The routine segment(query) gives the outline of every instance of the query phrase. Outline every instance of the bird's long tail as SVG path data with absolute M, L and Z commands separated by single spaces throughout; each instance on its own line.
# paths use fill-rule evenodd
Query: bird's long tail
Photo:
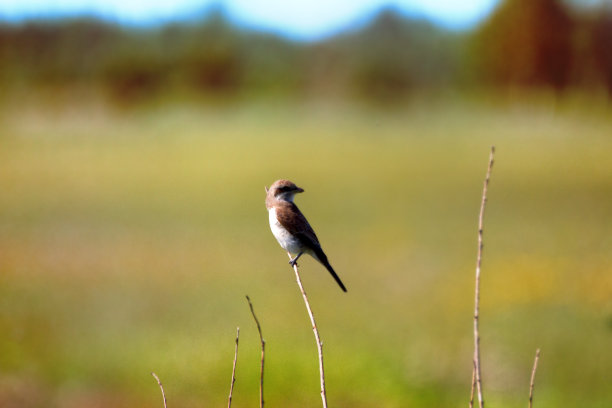
M 332 267 L 329 263 L 330 262 L 326 262 L 324 265 L 338 284 L 343 291 L 346 292 L 347 292 L 347 290 L 343 283 Z
M 315 252 L 317 260 L 324 266 L 325 266 L 335 280 L 343 291 L 347 293 L 347 290 L 343 283 L 330 264 L 324 252 L 320 249 L 319 249 L 315 251 Z

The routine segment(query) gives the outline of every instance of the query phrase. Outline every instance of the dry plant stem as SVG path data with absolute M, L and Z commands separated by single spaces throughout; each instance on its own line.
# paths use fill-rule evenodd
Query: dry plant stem
M 164 408 L 167 408 L 166 396 L 165 395 L 164 389 L 160 380 L 157 375 L 153 372 L 151 374 L 155 379 L 160 387 L 163 399 L 163 404 Z
M 256 316 L 250 299 L 248 295 L 246 297 L 253 317 L 256 323 L 259 334 L 261 345 L 261 351 L 260 374 L 260 408 L 263 408 L 264 404 L 264 371 L 265 349 L 265 341 L 263 338 L 260 324 Z
M 235 343 L 235 351 L 233 363 L 232 377 L 231 382 L 230 390 L 228 400 L 228 408 L 231 408 L 231 404 L 232 400 L 234 386 L 236 379 L 235 375 L 236 371 L 237 358 L 239 339 L 239 327 L 237 327 L 237 333 Z
M 539 359 L 540 355 L 540 349 L 537 349 L 534 361 L 533 369 L 532 370 L 530 383 L 529 404 L 529 408 L 532 408 L 533 395 L 534 387 L 535 376 Z
M 322 343 L 310 305 L 305 291 L 302 284 L 297 264 L 294 264 L 293 267 L 296 277 L 297 283 L 299 287 L 303 297 L 311 322 L 317 346 L 319 359 L 320 382 L 321 388 L 321 392 L 320 392 L 322 400 L 323 408 L 327 408 L 327 403 L 325 383 L 323 356 Z M 291 253 L 288 253 L 290 259 L 292 259 Z
M 469 408 L 473 408 L 474 397 L 475 385 L 475 366 L 474 366 L 472 374 L 471 390 L 469 404 Z
M 483 234 L 484 216 L 487 199 L 487 190 L 494 161 L 495 146 L 492 146 L 491 148 L 486 176 L 483 187 L 478 226 L 478 249 L 476 266 L 475 293 L 475 304 L 473 324 L 474 334 L 474 369 L 476 385 L 476 390 L 478 397 L 479 407 L 484 408 L 481 374 L 480 353 L 479 318 L 480 279 L 483 247 Z

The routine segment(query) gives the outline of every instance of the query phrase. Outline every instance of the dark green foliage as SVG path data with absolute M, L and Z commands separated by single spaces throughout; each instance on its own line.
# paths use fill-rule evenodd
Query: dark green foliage
M 10 79 L 11 75 L 20 77 L 26 80 L 36 82 L 68 82 L 90 80 L 99 75 L 105 61 L 116 52 L 112 47 L 118 40 L 119 29 L 115 26 L 95 20 L 86 19 L 62 22 L 32 22 L 19 26 L 0 26 L 0 66 L 5 75 L 5 79 Z
M 274 94 L 295 95 L 319 94 L 358 98 L 378 102 L 395 103 L 417 92 L 445 89 L 450 87 L 519 86 L 534 89 L 549 87 L 560 91 L 573 84 L 605 84 L 612 94 L 612 18 L 609 13 L 599 12 L 594 18 L 584 19 L 577 13 L 571 14 L 560 0 L 507 0 L 472 34 L 445 31 L 425 21 L 409 19 L 393 9 L 385 9 L 359 29 L 339 34 L 315 43 L 293 42 L 276 35 L 245 30 L 232 25 L 221 12 L 213 10 L 202 21 L 174 23 L 152 28 L 129 28 L 90 19 L 58 21 L 34 21 L 18 25 L 0 25 L 0 86 L 5 89 L 14 85 L 39 86 L 92 86 L 105 90 L 117 100 L 130 102 L 166 94 L 193 94 L 206 97 Z
M 349 54 L 347 70 L 351 75 L 353 88 L 365 97 L 380 100 L 391 100 L 407 95 L 413 88 L 429 88 L 448 84 L 455 74 L 456 56 L 453 52 L 457 39 L 424 21 L 407 20 L 391 9 L 381 13 L 371 24 L 361 31 L 339 41 L 339 47 L 347 49 Z

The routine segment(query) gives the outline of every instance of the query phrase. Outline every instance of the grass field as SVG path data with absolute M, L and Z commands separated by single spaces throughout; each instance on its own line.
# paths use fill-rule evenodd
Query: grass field
M 612 118 L 609 107 L 568 102 L 551 105 L 534 100 L 522 103 L 432 100 L 387 110 L 328 103 L 169 104 L 117 111 L 95 103 L 17 103 L 2 106 L 0 127 L 0 399 L 2 407 L 161 407 L 161 394 L 149 372 L 155 371 L 163 381 L 170 407 L 224 406 L 229 388 L 236 326 L 241 329 L 234 408 L 257 405 L 259 350 L 258 335 L 244 296 L 252 298 L 267 342 L 266 406 L 298 407 L 319 406 L 317 355 L 308 318 L 286 257 L 268 230 L 263 188 L 279 178 L 289 178 L 307 191 L 296 200 L 314 226 L 331 261 L 350 291 L 344 295 L 323 268 L 309 258 L 301 262 L 302 275 L 325 343 L 328 397 L 332 407 L 467 407 L 471 375 L 473 288 L 478 207 L 490 144 L 498 147 L 486 218 L 481 304 L 481 340 L 485 397 L 488 407 L 525 407 L 535 348 L 542 347 L 534 400 L 535 407 L 612 407 L 612 158 Z

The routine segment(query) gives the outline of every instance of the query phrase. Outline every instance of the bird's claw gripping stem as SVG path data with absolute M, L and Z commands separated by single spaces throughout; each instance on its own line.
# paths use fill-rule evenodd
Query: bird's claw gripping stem
M 302 252 L 300 252 L 296 257 L 291 259 L 289 262 L 289 264 L 293 267 L 297 266 L 297 261 L 299 257 L 304 253 Z

